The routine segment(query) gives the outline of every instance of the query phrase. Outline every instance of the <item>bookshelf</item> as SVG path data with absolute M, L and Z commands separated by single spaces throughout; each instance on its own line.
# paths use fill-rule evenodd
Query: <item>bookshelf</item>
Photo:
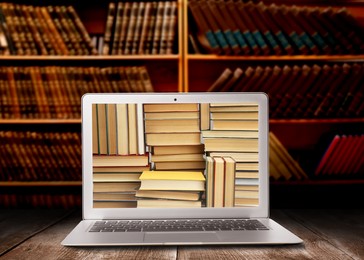
M 0 67 L 10 66 L 19 67 L 44 66 L 75 67 L 96 67 L 145 66 L 149 74 L 150 79 L 156 92 L 202 92 L 207 90 L 227 67 L 234 69 L 240 67 L 244 69 L 248 67 L 283 65 L 295 66 L 312 65 L 355 64 L 364 65 L 364 53 L 348 54 L 340 54 L 333 52 L 329 54 L 261 55 L 245 55 L 235 56 L 231 55 L 201 54 L 192 53 L 189 47 L 189 34 L 195 30 L 187 0 L 177 0 L 177 17 L 175 51 L 171 54 L 109 55 L 84 55 L 80 56 L 62 55 L 48 55 L 44 56 L 30 55 L 0 55 Z M 363 114 L 359 116 L 335 116 L 327 118 L 319 117 L 273 117 L 270 121 L 270 128 L 277 136 L 292 155 L 307 171 L 314 171 L 313 162 L 317 162 L 320 156 L 313 152 L 319 143 L 321 138 L 333 132 L 342 133 L 360 132 L 364 125 Z M 95 38 L 97 42 L 104 36 L 109 2 L 92 1 L 75 3 L 68 1 L 48 1 L 40 4 L 36 1 L 28 0 L 13 2 L 24 5 L 73 5 L 82 22 L 90 36 Z M 0 120 L 0 131 L 20 131 L 28 127 L 36 132 L 43 132 L 47 129 L 56 132 L 60 130 L 64 131 L 80 132 L 80 118 L 55 119 L 35 118 L 12 118 Z M 293 1 L 276 0 L 278 1 L 262 1 L 268 5 L 274 3 L 278 5 L 317 6 L 321 8 L 332 6 L 335 11 L 344 6 L 355 17 L 360 25 L 364 28 L 364 1 L 311 1 L 307 0 Z M 22 186 L 44 189 L 54 186 L 75 191 L 80 194 L 81 190 L 79 181 L 47 181 L 45 182 L 1 182 L 0 186 L 18 192 Z M 316 185 L 320 185 L 349 187 L 363 184 L 361 175 L 360 179 L 346 180 L 326 179 L 322 180 L 296 181 L 273 181 L 272 186 L 280 188 L 300 186 L 309 187 Z

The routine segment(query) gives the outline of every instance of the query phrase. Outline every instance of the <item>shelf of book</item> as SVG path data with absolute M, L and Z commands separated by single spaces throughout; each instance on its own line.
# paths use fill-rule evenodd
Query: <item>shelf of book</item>
M 55 61 L 53 60 L 60 61 L 130 61 L 137 60 L 135 61 L 142 60 L 177 60 L 181 59 L 180 55 L 176 54 L 153 54 L 149 55 L 102 55 L 80 56 L 67 56 L 45 55 L 41 56 L 37 55 L 30 55 L 18 56 L 8 55 L 0 56 L 0 61 L 25 61 L 29 60 L 34 61 Z

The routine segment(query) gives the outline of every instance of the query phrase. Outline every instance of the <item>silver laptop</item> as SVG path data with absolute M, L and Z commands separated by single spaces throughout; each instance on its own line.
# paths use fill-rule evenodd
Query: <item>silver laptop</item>
M 268 99 L 264 93 L 140 93 L 136 94 L 86 94 L 82 99 L 83 219 L 61 243 L 66 246 L 194 245 L 217 244 L 294 244 L 303 242 L 300 238 L 269 218 Z

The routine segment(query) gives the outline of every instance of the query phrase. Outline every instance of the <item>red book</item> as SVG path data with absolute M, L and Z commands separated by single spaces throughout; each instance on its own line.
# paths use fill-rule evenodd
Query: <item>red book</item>
M 336 135 L 331 142 L 323 156 L 320 161 L 315 171 L 315 175 L 322 175 L 325 173 L 325 169 L 328 163 L 335 152 L 336 151 L 336 147 L 338 146 L 341 139 L 339 135 Z

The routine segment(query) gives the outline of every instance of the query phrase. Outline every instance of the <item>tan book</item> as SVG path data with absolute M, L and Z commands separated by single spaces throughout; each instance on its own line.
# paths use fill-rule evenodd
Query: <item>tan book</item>
M 129 154 L 137 154 L 138 152 L 137 148 L 138 144 L 137 125 L 137 108 L 136 104 L 128 104 L 128 136 L 129 150 Z
M 116 117 L 116 105 L 114 104 L 108 104 L 106 105 L 107 123 L 107 131 L 108 151 L 108 155 L 116 155 L 117 153 L 117 136 Z
M 160 199 L 156 200 L 150 199 L 146 199 L 142 200 L 138 200 L 137 203 L 137 207 L 140 208 L 200 208 L 201 206 L 201 201 L 197 201 L 177 200 L 164 200 Z
M 259 178 L 259 172 L 257 171 L 236 171 L 236 178 L 253 178 L 251 179 Z
M 98 104 L 96 105 L 97 113 L 97 118 L 98 138 L 98 144 L 99 148 L 98 149 L 100 154 L 106 155 L 108 150 L 107 133 L 106 128 L 107 130 L 106 115 L 106 105 L 104 104 Z
M 205 187 L 205 178 L 201 172 L 189 171 L 180 172 L 178 171 L 144 171 L 140 177 L 141 183 L 140 190 L 152 190 L 187 191 L 204 191 Z
M 93 195 L 93 200 L 96 201 L 110 201 L 108 202 L 115 201 L 136 201 L 136 199 L 135 192 L 122 192 L 118 193 L 102 192 L 94 192 Z
M 235 198 L 254 198 L 258 199 L 259 197 L 259 191 L 248 191 L 238 190 L 240 191 L 235 191 Z
M 103 55 L 107 55 L 110 54 L 111 46 L 113 44 L 112 39 L 113 28 L 114 28 L 117 18 L 114 17 L 118 16 L 116 14 L 116 5 L 114 2 L 110 2 L 108 7 L 108 11 L 107 15 L 105 28 L 103 45 L 102 52 Z M 116 33 L 117 32 L 114 32 L 114 36 Z
M 258 152 L 258 139 L 254 139 L 234 138 L 204 138 L 205 150 L 205 151 L 218 152 Z
M 258 112 L 258 105 L 250 104 L 245 105 L 241 105 L 237 104 L 238 105 L 231 107 L 233 106 L 219 105 L 219 106 L 216 104 L 211 104 L 210 108 L 210 112 L 212 113 L 217 112 Z
M 210 128 L 210 115 L 209 104 L 207 103 L 201 103 L 200 106 L 200 129 L 203 130 L 209 130 Z
M 182 133 L 199 132 L 200 128 L 199 121 L 198 119 L 164 119 L 162 120 L 146 120 L 145 123 L 145 133 Z
M 222 157 L 225 163 L 224 164 L 224 179 L 225 177 L 224 184 L 224 207 L 234 207 L 235 193 L 235 182 L 236 162 L 230 157 Z
M 236 170 L 239 171 L 258 171 L 259 169 L 259 163 L 257 162 L 240 162 L 236 163 Z
M 235 113 L 227 112 L 217 112 L 211 113 L 211 119 L 214 120 L 258 120 L 258 112 L 256 111 L 252 112 L 233 112 Z
M 154 162 L 170 162 L 187 161 L 191 162 L 194 161 L 198 162 L 199 161 L 204 161 L 204 154 L 200 153 L 202 154 L 180 154 L 156 155 L 152 154 L 151 157 L 151 161 Z
M 140 173 L 144 171 L 150 170 L 150 169 L 149 165 L 145 166 L 118 166 L 110 167 L 112 166 L 98 167 L 93 167 L 93 173 Z
M 93 158 L 93 167 L 113 167 L 134 166 L 144 166 L 148 165 L 148 156 L 146 155 L 128 155 L 124 156 L 120 155 L 111 156 L 105 155 L 94 155 Z
M 235 191 L 257 191 L 259 190 L 259 186 L 257 185 L 235 185 Z
M 213 169 L 214 175 L 214 207 L 224 207 L 225 195 L 225 164 L 224 160 L 220 157 L 215 157 L 214 159 L 213 157 L 214 163 L 214 171 Z
M 155 162 L 154 164 L 155 170 L 201 170 L 205 169 L 205 161 L 175 161 L 173 162 Z
M 152 149 L 152 154 L 155 155 L 174 155 L 193 154 L 203 154 L 204 152 L 204 146 L 201 144 L 197 145 L 186 145 L 166 146 L 153 146 Z
M 135 201 L 94 201 L 93 203 L 93 207 L 96 208 L 136 208 L 137 206 L 137 202 Z
M 236 162 L 258 162 L 259 158 L 259 156 L 258 152 L 251 152 L 247 153 L 241 152 L 230 152 L 232 153 L 226 152 L 212 152 L 208 154 L 212 157 L 229 157 L 233 158 Z
M 200 193 L 198 192 L 175 191 L 168 191 L 148 190 L 138 190 L 136 193 L 136 197 L 145 198 L 170 199 L 168 200 L 184 200 L 195 201 L 199 200 L 200 196 Z
M 176 112 L 199 111 L 199 105 L 196 103 L 187 103 L 185 104 L 144 104 L 144 111 L 145 113 L 154 112 Z
M 214 160 L 212 157 L 208 156 L 207 155 L 206 162 L 206 168 L 205 172 L 206 180 L 206 207 L 214 207 Z
M 93 185 L 93 192 L 118 192 L 135 191 L 139 188 L 140 184 L 140 182 L 94 182 Z
M 259 198 L 235 198 L 235 207 L 241 207 L 258 206 L 259 204 Z
M 257 131 L 258 129 L 258 120 L 220 120 L 215 119 L 211 120 L 211 130 L 240 130 L 242 131 L 247 130 L 251 131 L 252 130 Z
M 144 116 L 145 120 L 157 120 L 176 119 L 176 120 L 183 119 L 199 119 L 199 112 L 161 112 L 163 113 L 157 112 L 151 112 L 149 113 L 145 113 Z
M 125 155 L 129 154 L 129 142 L 128 111 L 127 104 L 116 104 L 116 114 L 117 142 L 117 150 L 119 155 Z
M 139 178 L 141 174 L 142 173 L 109 173 L 111 174 L 103 173 L 94 173 L 93 176 L 93 182 L 138 182 L 140 181 Z
M 92 107 L 92 140 L 93 154 L 99 154 L 98 137 L 98 125 L 97 116 L 98 118 L 96 104 L 93 104 Z
M 212 130 L 210 131 L 201 131 L 203 138 L 213 138 L 217 137 L 222 138 L 258 138 L 258 131 L 252 130 L 241 131 L 231 130 Z
M 199 133 L 147 133 L 146 136 L 146 144 L 152 146 L 162 146 L 181 145 L 197 145 L 201 144 L 201 134 Z

